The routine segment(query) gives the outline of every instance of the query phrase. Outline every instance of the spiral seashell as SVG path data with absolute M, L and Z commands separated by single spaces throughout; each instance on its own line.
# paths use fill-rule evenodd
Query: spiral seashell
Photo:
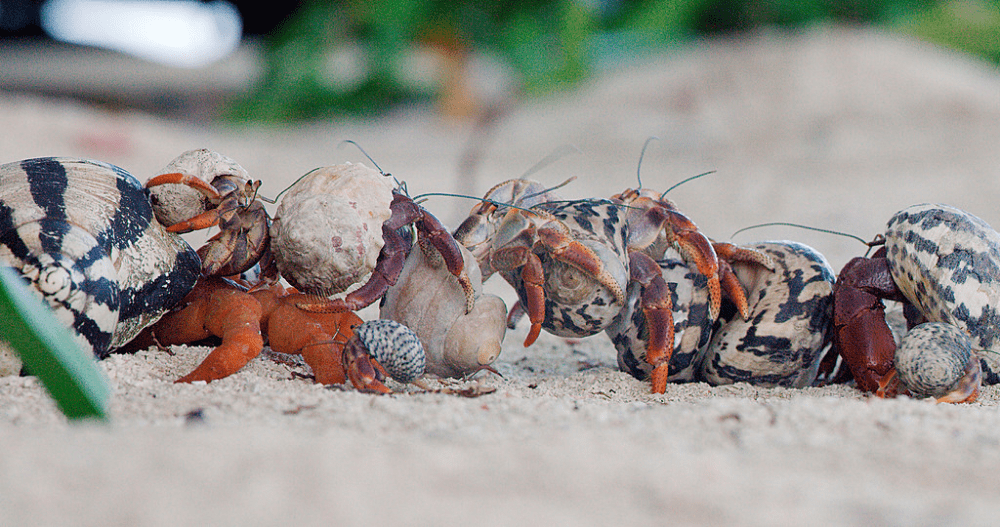
M 377 361 L 385 369 L 387 374 L 395 380 L 402 383 L 408 383 L 422 376 L 425 370 L 425 353 L 420 340 L 416 334 L 406 326 L 391 320 L 379 319 L 366 322 L 355 328 L 353 339 L 359 342 L 367 349 L 369 355 Z
M 941 397 L 955 390 L 962 382 L 974 377 L 975 385 L 979 384 L 978 376 L 980 365 L 978 357 L 972 348 L 971 340 L 965 332 L 954 325 L 934 322 L 917 325 L 903 337 L 895 355 L 896 370 L 901 383 L 914 395 L 925 397 Z
M 126 343 L 177 303 L 193 288 L 199 274 L 200 262 L 194 250 L 178 236 L 167 233 L 155 219 L 146 191 L 133 176 L 121 168 L 101 162 L 70 158 L 38 158 L 0 165 L 0 263 L 17 269 L 54 311 L 57 318 L 76 331 L 79 344 L 101 358 Z

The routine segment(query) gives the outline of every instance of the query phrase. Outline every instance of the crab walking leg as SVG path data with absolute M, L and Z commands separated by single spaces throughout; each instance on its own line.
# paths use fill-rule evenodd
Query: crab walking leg
M 552 222 L 537 230 L 539 240 L 551 254 L 554 259 L 573 266 L 592 276 L 612 293 L 619 304 L 624 305 L 626 300 L 624 290 L 607 269 L 593 250 L 577 241 L 572 239 L 565 225 L 558 222 Z
M 669 363 L 673 352 L 674 340 L 674 323 L 670 290 L 662 276 L 661 269 L 655 260 L 642 252 L 631 252 L 630 257 L 630 274 L 632 280 L 639 283 L 642 287 L 641 304 L 649 334 L 647 343 L 646 360 L 654 367 L 651 374 L 652 393 L 664 393 L 669 375 Z
M 969 403 L 974 402 L 978 399 L 979 389 L 982 383 L 982 371 L 980 361 L 978 357 L 974 355 L 965 368 L 965 373 L 955 384 L 952 390 L 935 400 L 938 402 L 951 403 Z
M 721 286 L 719 272 L 719 260 L 710 240 L 701 233 L 693 222 L 683 214 L 677 211 L 664 208 L 666 233 L 669 241 L 678 248 L 686 261 L 695 263 L 700 274 L 704 275 L 708 280 L 710 317 L 714 320 L 718 318 L 721 307 Z
M 353 328 L 363 322 L 358 316 L 350 312 L 320 314 L 303 312 L 295 306 L 308 295 L 294 294 L 284 298 L 282 303 L 270 314 L 266 323 L 270 347 L 275 351 L 283 353 L 299 353 L 312 370 L 317 383 L 328 385 L 344 383 L 348 377 L 342 366 L 342 351 L 345 344 L 353 334 Z
M 263 345 L 260 322 L 263 315 L 262 306 L 249 294 L 237 289 L 225 287 L 212 281 L 201 288 L 196 289 L 188 299 L 188 304 L 184 309 L 166 315 L 161 322 L 172 329 L 159 336 L 160 343 L 169 345 L 195 341 L 214 336 L 222 338 L 222 344 L 212 351 L 195 370 L 180 378 L 176 382 L 212 381 L 228 376 L 238 371 L 261 352 Z
M 530 331 L 524 342 L 525 347 L 531 346 L 540 333 L 541 325 L 544 320 L 545 314 L 544 272 L 539 257 L 528 251 L 525 264 L 522 269 L 522 276 L 527 304 L 524 309 L 528 314 L 531 325 Z
M 736 277 L 730 264 L 732 262 L 743 262 L 757 264 L 771 271 L 775 270 L 774 265 L 770 257 L 765 253 L 759 251 L 741 247 L 725 242 L 712 242 L 712 246 L 718 257 L 720 281 L 723 291 L 736 306 L 744 320 L 748 320 L 750 310 L 744 289 Z
M 416 224 L 422 239 L 427 241 L 438 251 L 450 273 L 456 277 L 464 292 L 466 299 L 466 314 L 471 312 L 475 304 L 475 291 L 470 279 L 464 267 L 464 261 L 457 241 L 450 235 L 445 227 L 437 218 L 430 214 L 426 214 L 420 211 L 421 218 Z M 411 201 L 410 203 L 419 210 L 419 206 Z
M 151 178 L 146 184 L 146 188 L 167 184 L 180 184 L 185 185 L 199 192 L 212 201 L 222 201 L 222 194 L 214 187 L 196 176 L 180 173 L 167 173 Z M 195 230 L 205 229 L 214 226 L 219 222 L 220 212 L 216 207 L 203 213 L 188 219 L 166 227 L 168 232 L 177 233 L 186 233 Z

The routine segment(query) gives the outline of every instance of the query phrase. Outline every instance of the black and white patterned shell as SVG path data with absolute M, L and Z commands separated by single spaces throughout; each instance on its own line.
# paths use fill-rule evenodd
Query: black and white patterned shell
M 567 337 L 582 337 L 597 334 L 607 327 L 624 307 L 615 298 L 614 294 L 593 277 L 573 266 L 556 260 L 544 252 L 539 254 L 545 276 L 545 318 L 541 326 L 552 334 Z M 581 201 L 542 203 L 535 207 L 552 214 L 569 229 L 571 238 L 594 251 L 607 270 L 624 291 L 629 280 L 628 256 L 625 248 L 626 228 L 620 206 L 606 200 L 583 200 Z M 518 292 L 522 305 L 526 305 L 525 292 L 519 269 L 511 272 L 502 272 L 503 276 Z
M 706 277 L 698 271 L 695 263 L 686 263 L 675 249 L 668 249 L 659 263 L 663 277 L 670 289 L 674 324 L 674 350 L 670 360 L 668 382 L 697 381 L 702 352 L 711 335 L 712 324 L 709 315 L 709 295 Z M 645 316 L 640 307 L 641 284 L 634 282 L 628 285 L 626 306 L 606 330 L 617 350 L 619 368 L 641 380 L 647 379 L 652 367 L 646 360 L 648 333 Z
M 761 386 L 807 387 L 815 380 L 824 349 L 829 341 L 833 313 L 832 292 L 835 276 L 834 271 L 822 255 L 807 245 L 790 241 L 768 241 L 747 246 L 769 255 L 774 265 L 774 271 L 755 265 L 737 262 L 732 265 L 736 276 L 747 292 L 750 314 L 746 321 L 733 309 L 726 310 L 713 333 L 702 367 L 702 380 L 714 385 L 745 382 Z
M 715 385 L 743 382 L 764 386 L 803 387 L 813 383 L 825 347 L 832 314 L 831 295 L 835 274 L 823 256 L 808 246 L 796 242 L 778 241 L 748 245 L 770 256 L 774 266 L 773 272 L 758 265 L 737 262 L 732 264 L 737 277 L 746 290 L 751 317 L 744 321 L 729 302 L 724 303 L 720 318 L 714 324 L 709 321 L 707 282 L 693 264 L 687 265 L 672 249 L 660 263 L 664 278 L 671 288 L 675 326 L 675 343 L 670 362 L 670 382 L 700 381 Z M 646 337 L 645 317 L 638 308 L 638 290 L 629 289 L 629 307 L 607 331 L 617 349 L 620 368 L 640 379 L 647 378 L 650 367 L 645 361 Z
M 0 166 L 0 263 L 17 269 L 34 287 L 55 311 L 58 318 L 76 331 L 79 343 L 99 357 L 126 343 L 182 299 L 194 286 L 200 273 L 200 261 L 194 250 L 178 236 L 167 233 L 154 218 L 146 191 L 134 177 L 121 168 L 102 162 L 70 158 L 40 158 L 24 160 Z
M 895 353 L 895 363 L 897 374 L 902 385 L 915 395 L 926 397 L 941 397 L 953 390 L 967 373 L 969 367 L 975 368 L 979 366 L 976 352 L 968 335 L 962 330 L 951 324 L 936 322 L 928 322 L 916 326 L 903 337 Z
M 889 220 L 885 234 L 888 265 L 896 285 L 928 321 L 952 324 L 966 331 L 970 335 L 974 349 L 1000 352 L 1000 235 L 981 219 L 967 212 L 946 205 L 924 204 L 909 207 L 897 213 Z M 995 353 L 980 353 L 985 384 L 1000 383 L 1000 361 Z
M 363 323 L 355 328 L 352 340 L 356 340 L 361 343 L 371 357 L 380 363 L 391 378 L 402 383 L 408 383 L 424 375 L 426 361 L 423 346 L 418 336 L 406 326 L 392 320 L 384 319 L 378 319 Z

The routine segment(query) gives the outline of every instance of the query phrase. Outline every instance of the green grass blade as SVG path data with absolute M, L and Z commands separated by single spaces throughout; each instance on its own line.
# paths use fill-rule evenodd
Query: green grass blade
M 105 419 L 110 389 L 107 382 L 90 353 L 85 352 L 74 341 L 66 327 L 56 319 L 51 310 L 30 290 L 22 278 L 11 268 L 0 265 L 0 340 L 6 341 L 19 355 L 24 365 L 31 373 L 39 378 L 62 412 L 70 419 L 94 418 Z

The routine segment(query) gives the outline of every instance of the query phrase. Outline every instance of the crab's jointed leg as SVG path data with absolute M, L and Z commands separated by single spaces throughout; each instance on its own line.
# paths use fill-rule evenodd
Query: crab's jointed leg
M 669 363 L 673 353 L 674 341 L 674 323 L 672 309 L 671 293 L 664 279 L 660 268 L 656 261 L 644 253 L 633 251 L 630 255 L 630 275 L 632 280 L 639 283 L 642 287 L 641 306 L 645 317 L 648 334 L 646 359 L 653 367 L 651 374 L 652 393 L 664 393 L 669 375 Z

